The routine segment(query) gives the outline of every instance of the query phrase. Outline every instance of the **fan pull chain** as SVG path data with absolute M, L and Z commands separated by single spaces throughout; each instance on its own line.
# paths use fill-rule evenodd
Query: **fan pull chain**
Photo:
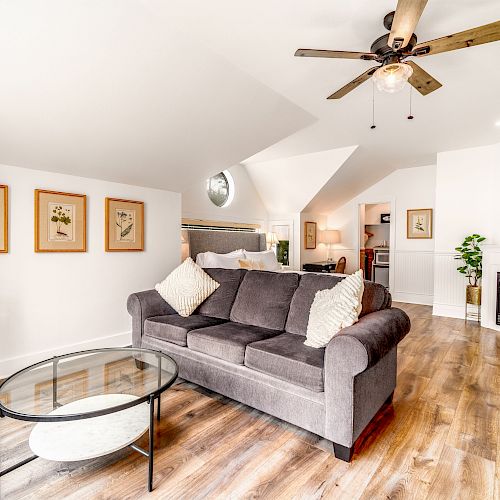
M 372 130 L 376 128 L 375 121 L 375 84 L 372 79 L 372 124 L 370 128 L 372 129 Z
M 407 118 L 409 120 L 415 119 L 414 118 L 414 116 L 412 114 L 412 88 L 410 84 L 409 99 L 409 114 Z

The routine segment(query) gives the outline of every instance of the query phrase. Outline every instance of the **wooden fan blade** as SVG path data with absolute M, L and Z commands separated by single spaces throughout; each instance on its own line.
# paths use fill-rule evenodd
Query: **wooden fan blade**
M 373 53 L 360 52 L 342 51 L 323 50 L 317 49 L 299 49 L 295 52 L 295 56 L 302 57 L 310 57 L 329 58 L 352 59 L 373 60 L 377 58 L 377 55 Z
M 388 42 L 389 46 L 396 50 L 406 47 L 419 21 L 428 0 L 398 0 L 397 6 L 392 24 L 391 31 Z
M 356 88 L 370 78 L 373 74 L 379 67 L 372 67 L 360 75 L 330 96 L 326 99 L 338 99 L 344 96 Z
M 425 56 L 459 49 L 492 42 L 500 40 L 500 20 L 492 23 L 457 33 L 433 40 L 417 44 L 412 52 L 412 56 Z
M 406 61 L 405 63 L 411 66 L 413 70 L 413 74 L 408 80 L 409 83 L 424 96 L 440 88 L 443 85 L 435 79 L 423 69 L 415 63 L 411 61 Z

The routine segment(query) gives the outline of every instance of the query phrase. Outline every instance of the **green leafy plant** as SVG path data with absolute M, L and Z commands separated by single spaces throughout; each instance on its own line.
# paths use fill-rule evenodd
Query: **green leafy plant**
M 478 286 L 478 283 L 482 276 L 482 252 L 479 244 L 484 241 L 486 238 L 477 234 L 473 234 L 466 237 L 460 246 L 454 249 L 459 253 L 455 257 L 455 259 L 463 261 L 463 265 L 458 267 L 457 270 L 468 278 L 470 286 Z

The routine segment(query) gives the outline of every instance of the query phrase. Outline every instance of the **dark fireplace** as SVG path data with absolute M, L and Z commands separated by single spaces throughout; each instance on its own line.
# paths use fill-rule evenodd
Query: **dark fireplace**
M 500 273 L 497 273 L 497 280 L 496 309 L 496 324 L 500 326 Z

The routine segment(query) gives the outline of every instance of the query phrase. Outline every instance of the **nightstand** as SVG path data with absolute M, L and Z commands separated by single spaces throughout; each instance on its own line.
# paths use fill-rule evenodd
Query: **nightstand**
M 330 273 L 335 271 L 336 266 L 336 262 L 332 261 L 324 261 L 322 262 L 308 263 L 303 265 L 303 271 L 311 272 L 315 272 Z

